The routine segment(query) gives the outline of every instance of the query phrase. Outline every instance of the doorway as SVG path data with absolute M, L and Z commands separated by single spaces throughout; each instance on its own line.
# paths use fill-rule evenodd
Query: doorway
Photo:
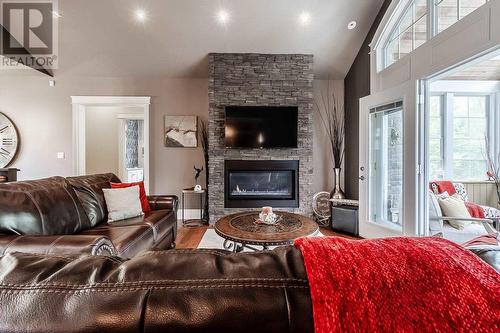
M 84 175 L 110 172 L 114 173 L 124 182 L 144 181 L 146 191 L 149 192 L 150 177 L 149 164 L 149 113 L 150 97 L 120 97 L 98 96 L 72 96 L 73 109 L 74 175 Z
M 425 167 L 424 198 L 427 234 L 446 238 L 457 243 L 462 243 L 479 236 L 494 232 L 500 220 L 500 186 L 498 181 L 500 164 L 500 51 L 496 51 L 472 60 L 428 80 L 426 87 L 425 126 L 423 130 Z
M 359 191 L 360 195 L 359 218 L 359 226 L 360 236 L 366 238 L 372 238 L 407 235 L 411 236 L 416 234 L 416 212 L 415 208 L 417 180 L 413 166 L 415 162 L 414 153 L 416 144 L 415 135 L 415 125 L 416 111 L 415 84 L 407 83 L 360 99 L 360 148 Z

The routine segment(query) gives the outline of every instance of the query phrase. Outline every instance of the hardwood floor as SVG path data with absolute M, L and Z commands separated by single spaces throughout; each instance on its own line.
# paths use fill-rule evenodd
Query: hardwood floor
M 205 232 L 209 227 L 207 226 L 195 227 L 189 228 L 178 226 L 178 232 L 176 242 L 176 248 L 179 249 L 197 248 Z
M 206 226 L 187 228 L 179 224 L 178 227 L 178 233 L 176 243 L 176 249 L 190 249 L 197 248 L 207 229 L 213 227 Z M 321 228 L 321 233 L 327 236 L 333 236 L 342 237 L 350 239 L 359 239 L 361 238 L 338 233 L 326 228 Z

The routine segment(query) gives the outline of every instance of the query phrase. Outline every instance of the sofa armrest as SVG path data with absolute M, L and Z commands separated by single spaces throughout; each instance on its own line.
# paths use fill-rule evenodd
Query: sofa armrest
M 67 255 L 80 254 L 103 255 L 115 255 L 116 251 L 113 244 L 107 237 L 95 235 L 59 235 L 49 236 L 37 235 L 33 236 L 13 235 L 2 235 L 0 238 L 0 256 L 14 252 L 19 252 L 41 254 L 58 254 Z
M 178 197 L 174 195 L 152 195 L 147 197 L 151 208 L 153 210 L 162 210 L 164 209 L 173 210 L 175 214 L 177 212 L 178 204 Z

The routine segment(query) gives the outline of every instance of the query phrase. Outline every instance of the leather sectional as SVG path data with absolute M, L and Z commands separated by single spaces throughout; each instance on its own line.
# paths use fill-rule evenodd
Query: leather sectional
M 45 179 L 5 184 L 0 185 L 0 256 L 12 252 L 23 252 L 53 254 L 73 254 L 86 253 L 96 255 L 112 255 L 124 258 L 130 258 L 142 251 L 156 249 L 170 249 L 175 246 L 178 200 L 176 196 L 147 196 L 152 210 L 143 216 L 112 223 L 107 223 L 107 210 L 102 188 L 110 188 L 110 182 L 121 182 L 114 174 L 96 175 L 66 178 L 60 177 L 53 177 Z
M 307 275 L 304 266 L 301 252 L 293 247 L 282 247 L 273 251 L 233 254 L 224 251 L 210 250 L 187 250 L 153 251 L 142 253 L 129 260 L 106 256 L 82 256 L 76 257 L 14 253 L 0 257 L 0 332 L 9 332 L 186 332 L 218 332 L 301 333 L 314 332 L 312 305 Z M 500 269 L 500 252 L 498 247 L 475 247 L 476 254 L 498 270 Z

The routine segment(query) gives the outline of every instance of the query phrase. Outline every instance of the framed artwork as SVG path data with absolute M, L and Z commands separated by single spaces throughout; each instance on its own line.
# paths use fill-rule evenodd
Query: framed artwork
M 181 147 L 193 148 L 198 146 L 197 138 L 197 116 L 165 116 L 164 123 L 164 139 L 165 147 Z

